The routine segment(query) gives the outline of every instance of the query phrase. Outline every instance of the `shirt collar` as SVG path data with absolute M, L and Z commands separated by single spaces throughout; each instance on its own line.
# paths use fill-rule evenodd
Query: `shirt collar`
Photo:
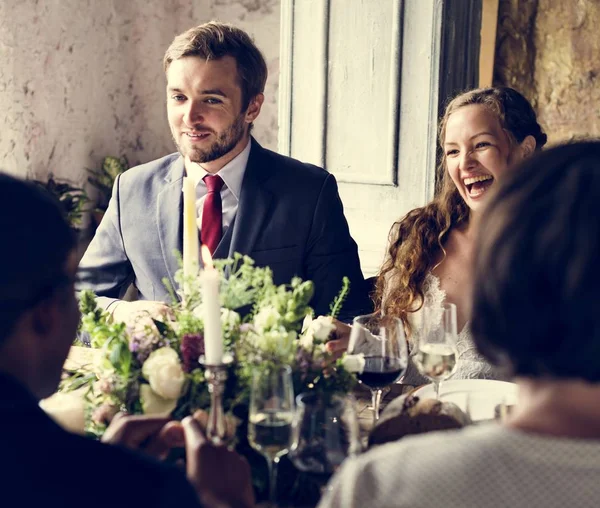
M 242 184 L 251 148 L 251 142 L 249 139 L 246 147 L 233 159 L 219 170 L 217 174 L 220 176 L 237 201 L 239 201 Z M 190 169 L 189 174 L 197 183 L 204 186 L 203 177 L 210 174 L 206 171 L 198 164 L 194 164 Z

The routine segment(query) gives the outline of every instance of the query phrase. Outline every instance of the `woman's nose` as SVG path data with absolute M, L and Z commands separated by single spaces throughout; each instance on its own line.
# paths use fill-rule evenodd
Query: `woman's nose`
M 469 151 L 465 150 L 462 155 L 460 161 L 460 169 L 467 170 L 472 169 L 476 166 L 476 161 L 473 155 L 473 152 L 469 150 Z

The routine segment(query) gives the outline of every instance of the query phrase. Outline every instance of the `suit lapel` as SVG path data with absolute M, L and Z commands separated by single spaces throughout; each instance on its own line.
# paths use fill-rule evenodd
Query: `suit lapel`
M 182 185 L 182 179 L 184 175 L 184 162 L 182 157 L 178 157 L 171 165 L 168 172 L 163 190 L 158 194 L 157 201 L 157 217 L 158 233 L 162 254 L 166 267 L 169 280 L 173 288 L 176 288 L 174 276 L 179 267 L 177 258 L 174 253 L 175 249 L 182 253 L 182 216 L 183 212 Z
M 271 169 L 265 163 L 264 149 L 252 138 L 252 146 L 243 181 L 239 204 L 233 229 L 229 254 L 230 258 L 236 251 L 242 254 L 250 254 L 262 229 L 274 196 L 264 187 L 263 182 L 268 178 Z

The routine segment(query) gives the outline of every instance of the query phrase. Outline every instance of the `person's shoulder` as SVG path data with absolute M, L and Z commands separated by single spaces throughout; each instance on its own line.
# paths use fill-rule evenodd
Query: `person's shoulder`
M 81 458 L 83 463 L 88 464 L 87 475 L 89 482 L 96 482 L 105 475 L 122 479 L 122 486 L 115 485 L 120 500 L 130 499 L 135 505 L 143 501 L 145 506 L 159 507 L 166 506 L 171 506 L 170 501 L 174 502 L 173 506 L 184 507 L 193 507 L 198 506 L 195 493 L 182 472 L 173 467 L 119 446 L 110 445 L 80 436 L 70 435 L 65 450 L 73 450 L 73 459 Z M 83 489 L 88 488 L 85 479 L 81 479 Z M 116 495 L 114 491 L 110 495 Z
M 286 174 L 296 178 L 323 181 L 331 174 L 323 168 L 316 165 L 298 160 L 289 156 L 283 155 L 268 149 L 264 148 L 259 145 L 255 145 L 256 149 L 260 151 L 260 155 L 268 165 L 277 171 L 285 171 Z
M 482 460 L 490 456 L 491 445 L 487 446 L 494 438 L 495 431 L 467 428 L 459 430 L 448 430 L 404 437 L 399 441 L 378 446 L 348 462 L 334 481 L 332 498 L 359 499 L 353 506 L 362 506 L 368 497 L 372 507 L 394 506 L 401 507 L 424 503 L 430 505 L 425 500 L 435 498 L 439 492 L 443 492 L 458 478 L 462 480 L 468 476 L 473 467 L 481 467 Z
M 425 472 L 437 464 L 452 464 L 453 466 L 469 468 L 472 464 L 476 463 L 483 454 L 497 446 L 498 439 L 502 439 L 502 430 L 497 426 L 491 426 L 472 427 L 456 430 L 448 430 L 408 436 L 396 442 L 379 446 L 360 457 L 360 468 L 377 471 L 378 475 L 387 470 L 403 473 L 391 481 L 405 481 L 410 483 L 418 479 L 421 473 Z M 387 464 L 386 468 L 381 466 Z
M 129 184 L 135 182 L 154 180 L 164 180 L 176 164 L 180 163 L 183 168 L 183 162 L 179 153 L 176 152 L 165 156 L 133 167 L 122 173 L 120 177 L 122 184 Z

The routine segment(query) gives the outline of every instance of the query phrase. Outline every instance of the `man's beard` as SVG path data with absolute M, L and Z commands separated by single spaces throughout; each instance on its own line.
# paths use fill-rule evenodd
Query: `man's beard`
M 196 163 L 207 163 L 218 159 L 230 152 L 245 135 L 245 125 L 244 116 L 240 115 L 236 119 L 233 124 L 229 126 L 226 130 L 219 134 L 216 140 L 206 149 L 192 147 L 186 150 L 174 140 L 180 153 L 185 156 L 189 156 L 190 161 Z

